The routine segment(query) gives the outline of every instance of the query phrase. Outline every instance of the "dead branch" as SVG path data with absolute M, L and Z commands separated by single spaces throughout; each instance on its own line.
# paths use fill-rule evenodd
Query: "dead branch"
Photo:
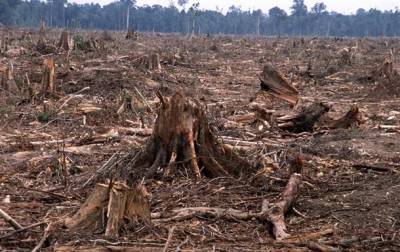
M 19 230 L 23 228 L 17 221 L 10 216 L 3 210 L 0 207 L 0 216 L 7 222 L 12 226 L 13 226 L 14 229 Z
M 294 172 L 291 176 L 285 188 L 278 201 L 270 209 L 264 201 L 263 204 L 262 211 L 257 213 L 251 212 L 245 212 L 229 208 L 228 209 L 222 208 L 196 207 L 177 209 L 167 212 L 152 213 L 151 217 L 154 222 L 159 222 L 161 223 L 175 221 L 182 221 L 197 217 L 208 217 L 232 220 L 248 220 L 254 218 L 256 218 L 262 221 L 269 221 L 273 226 L 273 234 L 277 240 L 282 240 L 290 236 L 286 232 L 285 215 L 290 209 L 294 203 L 298 195 L 298 191 L 301 183 L 302 177 L 300 174 Z
M 37 222 L 39 223 L 35 223 L 31 225 L 21 228 L 9 233 L 2 236 L 0 236 L 0 240 L 8 238 L 14 236 L 14 235 L 19 233 L 22 232 L 26 231 L 35 227 L 36 227 L 46 224 L 46 222 Z
M 49 237 L 50 236 L 51 222 L 46 228 L 44 233 L 43 236 L 39 242 L 32 251 L 32 252 L 36 252 L 40 251 L 45 242 Z
M 294 173 L 290 178 L 283 192 L 280 197 L 280 200 L 271 208 L 266 211 L 267 213 L 266 218 L 272 223 L 273 227 L 273 231 L 274 235 L 277 240 L 282 240 L 290 236 L 286 232 L 285 215 L 289 210 L 294 203 L 298 195 L 299 185 L 300 187 L 302 177 L 299 173 Z

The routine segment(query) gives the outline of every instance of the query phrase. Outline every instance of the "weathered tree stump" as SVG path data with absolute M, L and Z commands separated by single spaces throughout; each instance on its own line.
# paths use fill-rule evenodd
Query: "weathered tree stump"
M 291 85 L 287 79 L 277 70 L 270 64 L 264 66 L 263 71 L 260 76 L 260 82 L 261 90 L 265 92 L 271 96 L 287 102 L 293 106 L 297 104 L 298 98 L 299 93 L 297 89 Z
M 144 149 L 126 164 L 124 169 L 120 169 L 119 176 L 123 178 L 128 178 L 128 183 L 133 183 L 142 177 L 151 178 L 160 174 L 168 175 L 180 168 L 185 169 L 194 178 L 200 178 L 202 174 L 210 177 L 227 176 L 238 176 L 246 171 L 251 172 L 251 166 L 243 159 L 238 156 L 234 151 L 218 141 L 217 138 L 210 129 L 204 108 L 199 102 L 186 98 L 182 92 L 177 92 L 170 98 L 165 98 L 158 92 L 158 96 L 161 102 L 154 128 L 153 133 Z
M 104 231 L 105 235 L 109 237 L 117 237 L 121 226 L 124 221 L 132 222 L 136 222 L 141 219 L 149 223 L 150 219 L 150 208 L 148 200 L 148 194 L 144 186 L 139 184 L 134 188 L 129 187 L 123 183 L 119 182 L 113 182 L 115 183 L 103 184 L 97 184 L 93 192 L 75 215 L 65 220 L 65 226 L 71 231 L 86 231 L 91 232 Z
M 54 80 L 55 78 L 55 67 L 54 60 L 51 58 L 45 58 L 43 62 L 42 71 L 42 91 L 43 95 L 50 94 L 48 93 L 53 94 L 55 90 Z
M 332 129 L 340 129 L 338 128 L 345 129 L 350 128 L 356 126 L 357 126 L 363 123 L 362 116 L 360 112 L 358 107 L 354 105 L 350 109 L 344 116 L 331 122 L 328 127 Z
M 62 48 L 66 51 L 68 52 L 72 50 L 73 50 L 74 44 L 73 40 L 67 31 L 63 31 L 61 35 L 60 39 L 57 45 L 59 47 L 57 48 Z

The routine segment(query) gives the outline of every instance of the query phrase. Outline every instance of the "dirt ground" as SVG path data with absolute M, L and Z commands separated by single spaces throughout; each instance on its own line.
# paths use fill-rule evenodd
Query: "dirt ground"
M 254 177 L 189 179 L 186 174 L 178 174 L 172 178 L 146 181 L 146 186 L 151 196 L 151 212 L 160 212 L 176 208 L 200 206 L 229 208 L 256 212 L 260 210 L 262 199 L 268 198 L 272 203 L 283 189 L 288 179 L 286 160 L 293 151 L 301 152 L 305 158 L 301 191 L 292 211 L 287 216 L 288 231 L 291 235 L 291 241 L 276 241 L 269 232 L 268 225 L 257 220 L 237 221 L 201 217 L 178 222 L 156 223 L 125 228 L 118 239 L 107 239 L 101 234 L 71 233 L 61 226 L 51 231 L 43 246 L 42 251 L 70 251 L 85 247 L 104 247 L 105 251 L 160 251 L 164 248 L 170 229 L 175 226 L 168 251 L 323 251 L 310 246 L 311 242 L 328 245 L 332 251 L 400 251 L 400 125 L 400 82 L 381 83 L 377 70 L 388 56 L 393 59 L 394 71 L 400 70 L 400 43 L 399 39 L 283 38 L 219 37 L 197 37 L 190 39 L 181 35 L 151 34 L 140 34 L 138 40 L 124 40 L 124 33 L 110 33 L 114 40 L 106 39 L 103 32 L 79 32 L 83 38 L 96 38 L 100 46 L 93 49 L 73 50 L 68 55 L 64 52 L 50 53 L 56 64 L 56 93 L 42 101 L 30 101 L 23 97 L 0 89 L 0 207 L 25 227 L 46 220 L 58 221 L 70 216 L 77 211 L 93 188 L 82 186 L 113 154 L 120 155 L 143 147 L 155 120 L 158 103 L 156 91 L 160 90 L 163 95 L 170 96 L 178 90 L 206 105 L 211 126 L 222 142 L 232 145 L 257 168 L 270 168 L 263 180 L 254 183 Z M 268 105 L 262 96 L 255 96 L 260 88 L 259 76 L 265 63 L 270 63 L 282 72 L 300 92 L 300 106 L 315 101 L 321 101 L 333 106 L 327 117 L 339 118 L 355 103 L 363 115 L 364 124 L 357 128 L 328 130 L 321 121 L 312 132 L 295 134 L 268 127 L 261 128 L 254 120 L 234 122 L 233 117 L 253 113 L 254 104 L 273 109 L 279 114 L 289 113 L 292 109 L 280 102 Z M 40 86 L 43 56 L 35 48 L 37 32 L 18 30 L 8 30 L 9 47 L 0 59 L 1 68 L 12 64 L 14 79 L 18 83 Z M 46 228 L 44 224 L 5 238 L 1 238 L 14 230 L 8 223 L 0 219 L 0 251 L 30 251 L 39 243 Z M 117 113 L 123 91 L 144 96 L 146 102 L 140 101 L 136 112 Z M 160 54 L 161 70 L 149 70 L 138 64 L 140 57 L 154 53 Z M 48 44 L 55 44 L 61 31 L 52 31 L 47 34 Z M 342 62 L 341 51 L 347 47 L 351 53 L 351 64 Z M 118 247 L 136 247 L 136 250 L 118 249 Z M 143 131 L 143 120 L 148 130 Z M 137 133 L 129 129 L 141 129 Z M 45 113 L 49 118 L 41 119 Z

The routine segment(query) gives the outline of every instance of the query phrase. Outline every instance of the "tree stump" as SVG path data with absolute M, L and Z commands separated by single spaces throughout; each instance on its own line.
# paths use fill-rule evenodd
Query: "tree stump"
M 63 31 L 61 35 L 60 39 L 57 45 L 59 49 L 60 48 L 64 48 L 63 49 L 68 52 L 72 50 L 74 46 L 74 44 L 73 39 L 72 39 L 67 31 Z
M 134 29 L 129 29 L 127 32 L 126 37 L 124 37 L 128 40 L 136 40 L 138 39 L 138 35 L 135 31 Z
M 150 222 L 150 209 L 147 191 L 144 186 L 140 184 L 133 188 L 128 187 L 127 185 L 121 182 L 111 182 L 108 184 L 97 184 L 93 192 L 87 199 L 78 212 L 71 217 L 66 219 L 64 223 L 67 228 L 71 231 L 86 231 L 93 232 L 104 231 L 105 235 L 109 237 L 117 237 L 124 221 L 133 222 L 137 222 L 140 218 L 147 222 Z
M 340 128 L 345 129 L 350 128 L 354 126 L 357 126 L 363 123 L 362 116 L 360 112 L 358 107 L 354 105 L 350 109 L 344 116 L 338 119 L 334 120 L 329 124 L 329 128 L 334 129 L 338 129 Z
M 291 131 L 295 133 L 307 132 L 312 131 L 316 122 L 326 113 L 330 110 L 329 106 L 321 102 L 317 102 L 307 107 L 302 108 L 299 112 L 292 115 L 285 116 L 277 118 L 278 127 L 285 130 Z
M 150 55 L 149 59 L 148 57 L 147 68 L 150 70 L 157 70 L 157 71 L 161 70 L 160 57 L 158 53 L 156 53 L 151 55 Z
M 132 184 L 143 177 L 152 178 L 160 174 L 167 175 L 181 168 L 194 178 L 200 178 L 203 174 L 210 177 L 227 176 L 238 176 L 245 172 L 251 172 L 251 165 L 246 161 L 238 156 L 234 151 L 218 141 L 216 137 L 211 130 L 203 107 L 198 101 L 186 98 L 182 92 L 177 92 L 170 98 L 165 98 L 158 92 L 158 96 L 161 102 L 153 132 L 146 145 L 143 150 L 128 161 L 128 164 L 124 165 L 124 169 L 119 169 L 119 177 L 128 179 L 128 183 Z
M 261 91 L 265 92 L 271 96 L 287 102 L 292 106 L 296 105 L 298 101 L 298 97 L 299 93 L 297 89 L 291 85 L 287 79 L 277 70 L 270 64 L 264 66 L 263 71 L 260 76 L 260 81 Z
M 54 93 L 55 89 L 54 81 L 55 77 L 55 67 L 54 60 L 51 58 L 45 58 L 43 62 L 42 71 L 42 91 L 43 95 L 45 95 L 49 93 L 52 94 Z

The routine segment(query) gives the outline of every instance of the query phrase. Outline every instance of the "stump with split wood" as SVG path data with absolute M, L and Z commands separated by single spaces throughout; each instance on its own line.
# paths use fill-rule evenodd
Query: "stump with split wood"
M 128 187 L 126 184 L 119 182 L 110 182 L 107 184 L 97 184 L 92 193 L 76 214 L 65 220 L 65 226 L 72 231 L 87 231 L 92 233 L 97 232 L 104 232 L 107 237 L 118 237 L 121 227 L 125 223 L 130 223 L 142 220 L 146 222 L 150 222 L 150 211 L 147 190 L 143 185 L 139 184 L 133 188 Z
M 260 76 L 260 81 L 261 91 L 263 91 L 269 95 L 275 98 L 288 102 L 292 106 L 296 105 L 298 101 L 298 97 L 299 93 L 297 89 L 290 84 L 288 80 L 284 77 L 282 73 L 275 69 L 270 63 L 264 66 L 263 71 Z

